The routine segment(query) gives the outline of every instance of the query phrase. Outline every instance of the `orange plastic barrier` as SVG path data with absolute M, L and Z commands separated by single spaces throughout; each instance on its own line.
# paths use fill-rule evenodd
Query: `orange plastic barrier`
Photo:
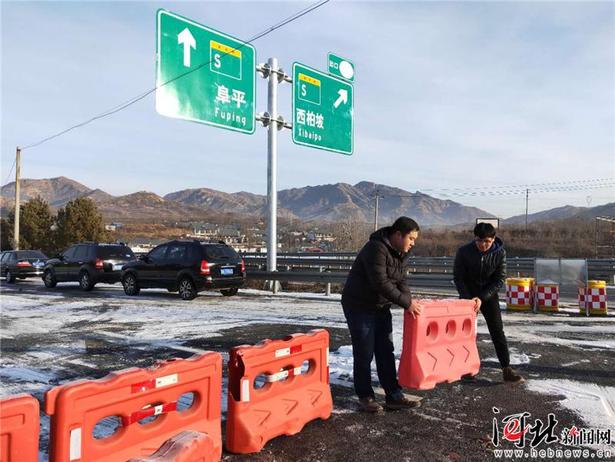
M 260 451 L 269 439 L 282 435 L 292 435 L 298 433 L 308 422 L 317 418 L 328 419 L 332 411 L 332 400 L 329 383 L 328 349 L 329 343 L 329 335 L 327 330 L 311 330 L 308 334 L 294 334 L 282 340 L 266 340 L 254 346 L 245 345 L 233 348 L 230 352 L 229 363 L 228 407 L 226 431 L 226 448 L 233 453 L 250 453 Z M 265 383 L 261 388 L 257 388 L 260 378 Z M 303 371 L 306 362 L 309 362 L 309 370 Z
M 416 389 L 433 389 L 437 383 L 457 381 L 465 374 L 477 374 L 481 366 L 476 343 L 476 316 L 473 302 L 469 300 L 420 300 L 424 312 L 415 319 L 407 310 L 404 315 L 403 347 L 401 355 L 398 376 L 400 386 Z
M 199 432 L 189 431 L 184 431 L 164 443 L 158 451 L 151 456 L 145 458 L 131 459 L 127 462 L 217 462 L 220 456 L 216 454 L 215 444 L 212 438 L 205 434 Z
M 213 440 L 215 451 L 214 461 L 221 458 L 221 399 L 222 359 L 219 353 L 208 352 L 188 359 L 172 360 L 160 363 L 150 369 L 138 369 L 134 368 L 112 373 L 99 380 L 83 380 L 66 384 L 48 391 L 45 396 L 45 412 L 51 416 L 50 449 L 50 462 L 114 462 L 152 455 L 163 443 L 185 430 L 190 430 L 205 433 Z M 120 421 L 122 425 L 111 435 L 104 438 L 94 434 L 95 428 L 109 418 Z M 190 407 L 183 409 L 180 397 L 188 397 L 191 392 L 193 400 Z
M 0 462 L 38 462 L 39 436 L 39 403 L 35 398 L 29 395 L 24 394 L 9 397 L 0 400 Z

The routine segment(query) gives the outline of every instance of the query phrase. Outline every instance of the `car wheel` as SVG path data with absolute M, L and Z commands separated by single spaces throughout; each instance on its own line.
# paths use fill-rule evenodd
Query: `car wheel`
M 190 278 L 183 278 L 179 283 L 178 289 L 180 297 L 184 300 L 191 300 L 195 298 L 197 294 L 196 288 L 193 282 Z
M 86 271 L 82 271 L 80 274 L 79 279 L 79 283 L 82 290 L 86 291 L 90 291 L 93 289 L 94 285 L 91 278 L 90 274 Z
M 43 277 L 43 281 L 46 287 L 49 288 L 53 288 L 57 285 L 57 281 L 55 277 L 55 276 L 51 270 L 46 270 L 44 273 Z
M 219 291 L 223 294 L 221 295 L 228 297 L 236 295 L 238 292 L 238 288 L 232 288 L 230 289 L 226 289 Z
M 123 277 L 122 283 L 124 290 L 125 294 L 131 296 L 135 296 L 139 294 L 140 290 L 136 276 L 131 273 L 129 273 Z
M 7 283 L 14 283 L 16 278 L 15 277 L 11 272 L 11 271 L 7 269 L 5 273 L 5 279 Z

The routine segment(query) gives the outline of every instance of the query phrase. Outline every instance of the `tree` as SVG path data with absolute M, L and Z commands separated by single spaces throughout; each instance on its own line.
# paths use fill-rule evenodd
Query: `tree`
M 13 250 L 13 220 L 11 220 L 11 216 L 14 212 L 10 211 L 7 218 L 0 218 L 0 246 L 1 250 Z
M 103 223 L 102 216 L 94 202 L 88 198 L 77 198 L 67 203 L 64 208 L 59 208 L 57 216 L 56 241 L 60 249 L 78 242 L 89 241 L 103 241 L 107 238 Z
M 52 227 L 55 222 L 48 204 L 42 197 L 37 197 L 28 201 L 20 207 L 20 237 L 19 247 L 22 249 L 39 249 L 48 254 L 51 254 L 56 251 L 56 247 L 52 233 Z

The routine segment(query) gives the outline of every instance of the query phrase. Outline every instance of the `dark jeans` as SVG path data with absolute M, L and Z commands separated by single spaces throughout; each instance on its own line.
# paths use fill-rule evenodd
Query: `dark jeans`
M 498 297 L 496 296 L 483 302 L 480 309 L 486 321 L 489 332 L 496 351 L 496 353 L 502 368 L 510 366 L 510 359 L 507 341 L 504 333 L 500 307 Z
M 353 370 L 355 391 L 359 398 L 374 397 L 374 391 L 371 385 L 371 363 L 375 354 L 377 371 L 380 383 L 387 397 L 397 399 L 401 396 L 401 389 L 397 380 L 397 372 L 395 366 L 394 347 L 392 339 L 392 319 L 390 309 L 381 309 L 372 312 L 354 311 L 344 308 L 344 312 L 351 335 L 353 350 Z

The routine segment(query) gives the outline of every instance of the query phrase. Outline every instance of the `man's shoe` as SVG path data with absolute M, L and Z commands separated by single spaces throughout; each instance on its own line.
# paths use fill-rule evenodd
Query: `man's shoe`
M 462 382 L 473 383 L 477 381 L 476 377 L 477 376 L 470 373 L 469 373 L 461 376 L 461 380 Z
M 504 382 L 507 382 L 516 384 L 524 382 L 524 380 L 522 376 L 515 371 L 510 367 L 506 367 L 504 368 L 503 369 L 503 378 Z
M 388 410 L 395 410 L 408 409 L 415 408 L 420 406 L 420 401 L 411 400 L 402 395 L 401 397 L 397 398 L 391 398 L 387 397 L 385 403 L 385 408 Z
M 375 413 L 383 411 L 382 406 L 372 397 L 359 398 L 359 406 L 361 411 L 371 413 Z

